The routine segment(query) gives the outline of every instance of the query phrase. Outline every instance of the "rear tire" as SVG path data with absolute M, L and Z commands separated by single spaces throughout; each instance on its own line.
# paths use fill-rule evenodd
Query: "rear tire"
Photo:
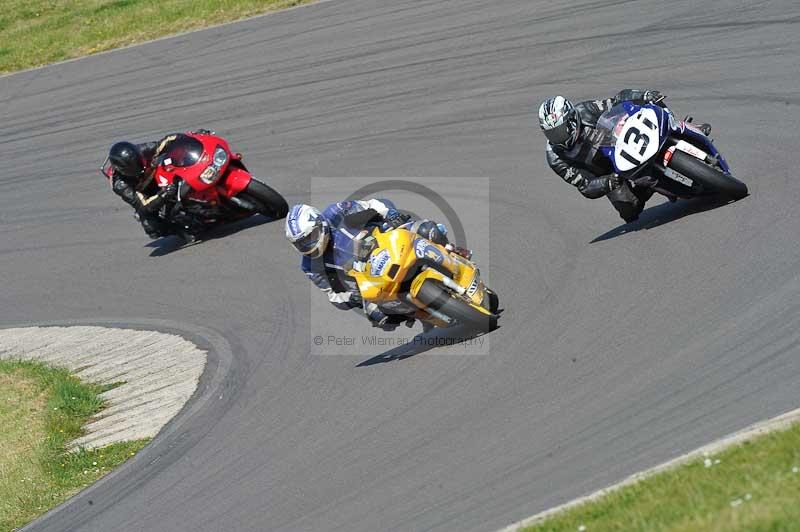
M 250 182 L 243 192 L 248 198 L 252 198 L 259 207 L 259 213 L 275 220 L 283 218 L 287 215 L 289 209 L 286 200 L 275 190 L 253 177 Z
M 721 171 L 686 153 L 676 150 L 673 154 L 669 163 L 669 167 L 679 173 L 684 175 L 705 185 L 713 191 L 736 200 L 740 199 L 748 195 L 748 189 L 746 185 L 732 176 Z
M 448 290 L 438 282 L 427 280 L 421 287 L 416 298 L 425 305 L 451 318 L 475 332 L 489 332 L 496 327 L 496 319 L 475 309 L 464 301 L 456 297 Z

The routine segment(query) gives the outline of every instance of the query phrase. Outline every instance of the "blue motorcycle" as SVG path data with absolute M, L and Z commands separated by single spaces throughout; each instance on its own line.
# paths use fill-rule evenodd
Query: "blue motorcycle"
M 648 186 L 672 200 L 679 198 L 685 199 L 704 195 L 719 194 L 732 199 L 740 199 L 748 194 L 747 186 L 732 176 L 728 164 L 708 136 L 686 121 L 677 121 L 671 111 L 660 101 L 640 106 L 628 101 L 621 102 L 608 110 L 600 117 L 597 123 L 599 138 L 595 141 L 598 148 L 612 163 L 617 174 L 637 186 Z

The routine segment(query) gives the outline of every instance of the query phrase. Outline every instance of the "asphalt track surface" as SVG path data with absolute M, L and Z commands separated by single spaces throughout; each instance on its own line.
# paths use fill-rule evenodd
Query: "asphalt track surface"
M 212 359 L 197 396 L 154 444 L 129 465 L 30 528 L 43 531 L 412 530 L 488 531 L 595 489 L 762 419 L 797 407 L 800 384 L 800 208 L 796 166 L 800 51 L 800 6 L 795 2 L 607 2 L 475 1 L 333 1 L 0 79 L 0 253 L 2 324 L 109 321 L 181 332 L 212 350 Z M 312 356 L 310 340 L 312 295 L 283 236 L 282 223 L 249 223 L 233 234 L 181 250 L 151 246 L 96 171 L 105 149 L 118 138 L 149 139 L 169 130 L 205 126 L 224 132 L 251 164 L 293 203 L 309 197 L 312 177 L 335 177 L 472 176 L 491 178 L 489 278 L 507 310 L 485 356 L 439 356 L 459 349 L 442 348 L 365 365 L 366 356 Z M 606 200 L 587 201 L 546 168 L 534 113 L 540 99 L 558 91 L 580 100 L 611 94 L 626 86 L 659 87 L 677 113 L 691 112 L 714 125 L 718 145 L 753 195 L 733 204 L 654 202 L 626 232 Z

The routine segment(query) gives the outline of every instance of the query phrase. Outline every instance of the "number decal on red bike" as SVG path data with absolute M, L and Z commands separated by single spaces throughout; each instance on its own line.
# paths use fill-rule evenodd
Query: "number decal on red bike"
M 643 164 L 649 159 L 655 155 L 658 150 L 659 142 L 658 119 L 654 110 L 647 108 L 643 108 L 638 112 L 627 119 L 617 138 L 615 149 L 615 160 L 619 171 L 626 171 L 631 170 Z

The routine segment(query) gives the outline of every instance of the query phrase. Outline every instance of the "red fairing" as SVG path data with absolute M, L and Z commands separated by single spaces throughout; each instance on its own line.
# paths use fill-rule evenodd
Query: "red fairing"
M 232 152 L 226 140 L 216 135 L 194 133 L 190 132 L 169 144 L 156 170 L 155 177 L 158 186 L 165 187 L 174 182 L 179 178 L 184 179 L 191 189 L 190 197 L 212 203 L 217 203 L 220 195 L 229 198 L 244 190 L 251 180 L 251 175 L 233 160 L 238 161 L 239 155 Z M 226 156 L 223 164 L 216 164 L 214 154 L 220 149 L 225 152 Z
M 289 207 L 282 196 L 266 184 L 255 181 L 243 163 L 241 154 L 233 152 L 226 139 L 201 129 L 202 132 L 191 132 L 170 135 L 162 141 L 146 173 L 148 186 L 156 185 L 163 189 L 169 187 L 168 194 L 162 194 L 163 204 L 157 216 L 177 224 L 175 230 L 193 237 L 210 227 L 243 219 L 258 213 L 272 219 L 284 218 Z M 100 171 L 109 179 L 113 178 L 112 168 L 107 158 Z
M 251 181 L 251 176 L 249 172 L 234 165 L 229 165 L 227 174 L 223 180 L 217 185 L 219 192 L 227 197 L 231 197 L 243 191 Z

